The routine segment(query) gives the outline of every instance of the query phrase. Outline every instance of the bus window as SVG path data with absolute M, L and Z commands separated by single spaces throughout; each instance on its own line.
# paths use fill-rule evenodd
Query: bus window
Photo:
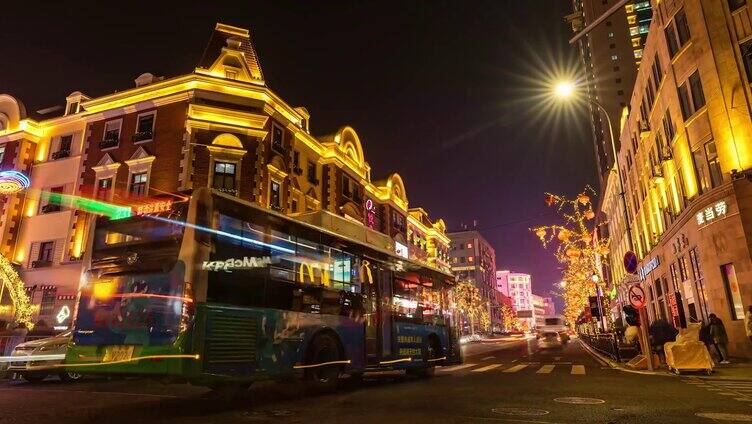
M 410 319 L 416 321 L 422 321 L 423 315 L 423 308 L 421 303 L 422 287 L 416 275 L 398 276 L 394 278 L 394 285 L 393 302 L 395 314 L 397 317 Z

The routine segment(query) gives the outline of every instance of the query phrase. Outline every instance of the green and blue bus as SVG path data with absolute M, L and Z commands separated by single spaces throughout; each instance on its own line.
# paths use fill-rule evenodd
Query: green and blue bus
M 146 375 L 213 387 L 243 387 L 256 380 L 303 378 L 315 389 L 333 389 L 341 375 L 359 376 L 370 371 L 403 370 L 420 376 L 431 375 L 436 366 L 462 362 L 448 293 L 455 281 L 452 275 L 396 256 L 391 252 L 203 187 L 177 201 L 164 200 L 137 209 L 146 213 L 122 219 L 97 218 L 89 242 L 87 266 L 77 307 L 72 340 L 66 356 L 66 368 L 81 373 Z

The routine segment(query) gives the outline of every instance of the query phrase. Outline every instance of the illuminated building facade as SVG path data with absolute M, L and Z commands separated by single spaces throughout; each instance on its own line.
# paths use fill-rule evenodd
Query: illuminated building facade
M 351 126 L 343 126 L 332 134 L 317 137 L 310 132 L 311 115 L 304 107 L 291 107 L 267 86 L 248 30 L 218 23 L 194 72 L 166 79 L 145 73 L 138 77 L 133 88 L 92 99 L 76 91 L 52 116 L 27 113 L 22 103 L 9 95 L 0 95 L 0 167 L 30 173 L 33 189 L 19 194 L 1 197 L 0 250 L 18 266 L 27 286 L 47 287 L 33 299 L 45 310 L 53 291 L 57 297 L 50 308 L 56 312 L 77 293 L 91 216 L 79 210 L 47 204 L 40 192 L 77 195 L 123 205 L 143 204 L 155 196 L 207 186 L 297 218 L 447 271 L 449 242 L 442 219 L 431 221 L 423 208 L 410 209 L 406 189 L 400 175 L 395 173 L 380 181 L 371 180 L 371 168 L 364 156 L 360 138 Z
M 583 80 L 577 84 L 584 87 L 590 100 L 599 102 L 608 113 L 614 127 L 615 137 L 618 137 L 618 125 L 621 111 L 629 102 L 629 96 L 633 89 L 637 71 L 641 63 L 643 50 L 652 16 L 652 8 L 649 0 L 636 0 L 626 4 L 623 9 L 618 10 L 579 41 L 580 55 L 584 67 Z M 600 185 L 605 186 L 604 179 L 613 162 L 613 156 L 607 121 L 597 107 L 589 103 L 589 114 L 594 145 Z M 614 6 L 615 1 L 595 0 L 572 0 L 573 13 L 566 17 L 575 32 L 580 31 Z
M 510 297 L 512 306 L 521 322 L 529 329 L 535 328 L 535 314 L 534 310 L 533 299 L 531 275 L 507 270 L 499 270 L 495 272 L 496 285 L 499 291 Z
M 503 297 L 498 296 L 496 288 L 495 268 L 496 264 L 495 251 L 485 238 L 476 230 L 466 230 L 447 234 L 451 240 L 451 247 L 449 253 L 451 264 L 451 269 L 459 281 L 472 281 L 479 290 L 483 302 L 488 304 L 492 327 L 501 329 L 501 307 L 503 303 Z
M 752 348 L 743 329 L 743 313 L 752 302 L 752 265 L 750 245 L 752 230 L 752 134 L 751 102 L 752 60 L 750 45 L 752 14 L 745 1 L 686 0 L 682 2 L 654 2 L 654 15 L 629 110 L 624 116 L 621 129 L 620 172 L 625 183 L 627 218 L 623 216 L 616 173 L 609 177 L 601 209 L 607 217 L 611 242 L 610 265 L 612 280 L 617 283 L 618 303 L 625 304 L 627 283 L 641 281 L 650 299 L 647 309 L 651 322 L 663 317 L 678 327 L 706 319 L 713 312 L 723 320 L 730 339 L 729 352 L 732 356 L 752 357 Z M 632 248 L 640 260 L 637 275 L 625 275 L 622 262 L 625 253 Z

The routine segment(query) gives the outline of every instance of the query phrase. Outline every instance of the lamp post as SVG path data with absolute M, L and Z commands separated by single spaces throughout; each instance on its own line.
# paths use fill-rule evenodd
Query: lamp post
M 596 99 L 588 98 L 588 102 L 597 107 L 602 114 L 606 117 L 613 157 L 619 184 L 618 188 L 623 210 L 625 227 L 627 235 L 629 250 L 633 250 L 633 246 L 631 230 L 626 203 L 625 196 L 624 184 L 618 157 L 612 123 L 609 115 L 605 108 Z M 555 96 L 561 99 L 571 99 L 576 93 L 576 86 L 573 82 L 563 81 L 556 84 L 554 88 Z

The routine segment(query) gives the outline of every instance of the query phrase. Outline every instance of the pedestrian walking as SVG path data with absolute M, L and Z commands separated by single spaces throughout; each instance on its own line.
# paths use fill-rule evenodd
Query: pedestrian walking
M 710 324 L 710 334 L 720 359 L 719 364 L 729 364 L 727 349 L 728 339 L 725 327 L 721 319 L 714 314 L 709 314 Z
M 751 304 L 748 308 L 747 312 L 745 315 L 745 328 L 746 334 L 749 340 L 752 342 L 752 306 Z

